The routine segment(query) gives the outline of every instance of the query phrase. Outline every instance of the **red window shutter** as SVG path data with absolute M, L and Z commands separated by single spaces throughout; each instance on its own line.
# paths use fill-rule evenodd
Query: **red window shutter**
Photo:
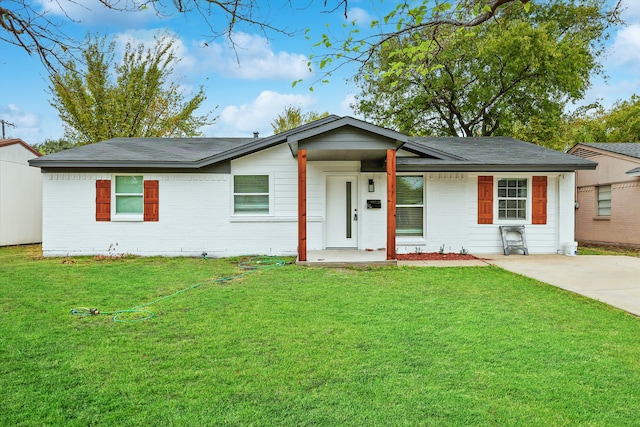
M 478 224 L 493 224 L 493 176 L 478 176 Z
M 111 180 L 96 180 L 96 221 L 110 221 L 111 203 L 110 205 L 111 187 Z
M 547 176 L 532 176 L 532 224 L 547 224 Z
M 144 182 L 144 221 L 159 221 L 159 180 L 149 180 Z

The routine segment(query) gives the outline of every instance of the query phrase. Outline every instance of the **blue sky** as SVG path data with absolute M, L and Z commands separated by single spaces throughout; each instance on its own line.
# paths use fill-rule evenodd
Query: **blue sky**
M 183 87 L 186 97 L 202 85 L 207 96 L 201 112 L 213 111 L 216 123 L 201 130 L 207 136 L 251 136 L 255 130 L 263 137 L 272 134 L 270 123 L 289 105 L 299 106 L 305 111 L 328 112 L 339 115 L 355 115 L 350 107 L 356 88 L 345 79 L 353 72 L 354 66 L 346 66 L 337 71 L 328 84 L 314 84 L 320 75 L 309 71 L 306 65 L 310 54 L 322 54 L 313 45 L 327 28 L 338 34 L 346 21 L 341 10 L 324 14 L 323 1 L 290 2 L 296 6 L 283 5 L 286 1 L 259 2 L 261 16 L 275 26 L 296 33 L 293 37 L 271 32 L 263 33 L 259 29 L 239 26 L 234 34 L 235 52 L 225 38 L 212 39 L 210 30 L 202 19 L 195 14 L 158 17 L 149 9 L 135 13 L 107 11 L 97 0 L 84 0 L 76 3 L 65 0 L 31 0 L 37 6 L 63 18 L 57 4 L 63 5 L 66 13 L 76 22 L 67 22 L 62 30 L 81 40 L 87 33 L 116 36 L 122 42 L 129 40 L 150 42 L 158 31 L 166 31 L 175 38 L 180 60 L 172 78 Z M 55 109 L 49 105 L 47 74 L 39 59 L 3 42 L 0 46 L 0 118 L 16 125 L 5 129 L 7 137 L 20 138 L 33 145 L 63 136 L 63 127 Z M 613 30 L 604 64 L 608 79 L 595 79 L 583 103 L 599 100 L 607 107 L 619 99 L 627 99 L 633 94 L 640 94 L 640 0 L 625 0 L 627 9 L 624 16 L 627 25 Z M 348 17 L 365 30 L 371 20 L 380 18 L 389 4 L 374 0 L 349 0 Z M 304 28 L 310 28 L 309 41 L 303 34 Z M 303 79 L 302 83 L 292 87 L 292 81 Z

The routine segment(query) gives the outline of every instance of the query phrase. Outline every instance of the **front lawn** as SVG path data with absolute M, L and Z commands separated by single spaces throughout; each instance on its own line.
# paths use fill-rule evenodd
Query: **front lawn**
M 311 426 L 484 425 L 503 426 L 578 425 L 601 426 L 637 425 L 640 415 L 640 319 L 620 310 L 493 267 L 440 268 L 311 269 L 290 265 L 254 273 L 230 282 L 216 283 L 209 280 L 238 274 L 237 259 L 83 258 L 40 259 L 38 247 L 0 248 L 0 425 L 129 426 L 152 425 Z M 96 307 L 104 312 L 132 308 L 196 284 L 193 288 L 146 308 L 156 315 L 147 321 L 114 322 L 112 315 L 72 316 L 73 307 Z

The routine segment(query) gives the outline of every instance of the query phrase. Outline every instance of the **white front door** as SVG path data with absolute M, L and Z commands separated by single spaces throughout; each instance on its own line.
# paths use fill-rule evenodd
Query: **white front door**
M 358 248 L 358 221 L 357 185 L 358 181 L 357 176 L 327 176 L 326 189 L 326 248 Z

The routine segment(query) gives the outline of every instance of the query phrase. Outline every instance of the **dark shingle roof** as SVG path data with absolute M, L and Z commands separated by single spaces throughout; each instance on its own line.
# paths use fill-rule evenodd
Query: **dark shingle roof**
M 95 144 L 86 145 L 46 156 L 31 163 L 47 165 L 51 163 L 86 164 L 96 163 L 141 164 L 154 165 L 164 163 L 193 163 L 255 141 L 255 138 L 115 138 Z
M 288 141 L 288 137 L 311 135 L 316 136 L 340 126 L 355 126 L 370 132 L 399 137 L 407 141 L 404 148 L 419 157 L 397 157 L 398 171 L 480 171 L 485 170 L 508 171 L 570 171 L 578 169 L 594 169 L 597 164 L 582 158 L 537 146 L 533 144 L 505 137 L 459 138 L 452 137 L 434 138 L 412 138 L 348 117 L 340 117 L 332 115 L 289 131 L 264 138 L 116 138 L 98 143 L 72 149 L 31 160 L 29 165 L 46 168 L 162 168 L 197 169 L 216 164 L 256 152 Z
M 582 143 L 578 146 L 583 146 L 596 148 L 601 150 L 608 151 L 614 153 L 628 156 L 640 159 L 640 143 Z
M 534 144 L 506 137 L 472 137 L 466 138 L 446 137 L 409 138 L 417 147 L 423 147 L 432 153 L 436 150 L 457 158 L 444 160 L 431 158 L 403 157 L 398 157 L 398 168 L 408 170 L 418 170 L 422 167 L 430 170 L 451 171 L 513 170 L 530 171 L 568 171 L 580 169 L 592 169 L 596 168 L 596 163 L 568 154 L 538 146 Z
M 322 119 L 279 134 L 264 138 L 215 138 L 205 137 L 183 138 L 116 138 L 55 153 L 30 161 L 31 166 L 47 168 L 178 168 L 195 169 L 255 152 L 286 141 L 287 136 L 293 133 L 307 130 L 340 119 L 337 115 L 331 115 Z

